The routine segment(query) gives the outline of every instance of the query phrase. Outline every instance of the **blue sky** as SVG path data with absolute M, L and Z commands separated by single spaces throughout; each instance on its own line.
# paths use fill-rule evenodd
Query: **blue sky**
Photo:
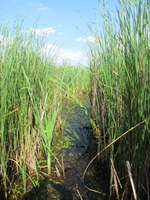
M 86 64 L 86 58 L 85 54 L 86 50 L 86 42 L 88 41 L 92 42 L 93 40 L 92 36 L 88 29 L 88 25 L 92 22 L 96 22 L 96 19 L 101 25 L 101 20 L 98 16 L 97 8 L 98 10 L 98 0 L 0 0 L 0 25 L 8 21 L 11 27 L 16 19 L 24 18 L 24 29 L 33 29 L 35 23 L 38 18 L 38 23 L 35 32 L 38 34 L 44 33 L 44 31 L 47 32 L 47 35 L 45 47 L 45 51 L 53 47 L 53 43 L 55 42 L 55 48 L 59 47 L 60 60 L 67 60 L 73 64 L 77 64 L 80 63 L 84 65 Z M 110 8 L 114 8 L 114 3 L 110 3 Z

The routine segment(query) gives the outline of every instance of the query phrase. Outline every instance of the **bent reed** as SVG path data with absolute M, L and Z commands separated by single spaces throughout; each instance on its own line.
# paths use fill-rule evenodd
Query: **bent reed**
M 95 28 L 91 26 L 91 33 L 95 38 L 95 43 L 89 45 L 89 49 L 88 53 L 91 73 L 91 94 L 92 116 L 96 123 L 99 130 L 98 135 L 98 153 L 112 143 L 107 150 L 108 151 L 99 156 L 108 166 L 110 170 L 110 197 L 120 199 L 150 199 L 149 187 L 150 183 L 148 177 L 150 177 L 150 109 L 150 65 L 149 60 L 150 56 L 149 35 L 148 27 L 149 21 L 149 15 L 148 11 L 149 5 L 148 1 L 135 0 L 131 1 L 126 0 L 122 1 L 119 1 L 119 8 L 112 14 L 104 0 L 99 9 L 103 20 L 103 26 Z M 129 130 L 132 131 L 118 141 L 119 140 L 116 139 Z M 135 126 L 139 124 L 141 126 Z M 134 129 L 131 127 L 137 127 Z

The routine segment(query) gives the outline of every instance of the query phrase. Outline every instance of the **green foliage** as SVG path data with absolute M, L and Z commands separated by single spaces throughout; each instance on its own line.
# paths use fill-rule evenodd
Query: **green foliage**
M 36 174 L 37 182 L 39 179 L 39 175 L 40 165 L 39 160 L 42 158 L 46 159 L 47 165 L 47 174 L 50 175 L 51 171 L 51 159 L 52 149 L 51 149 L 53 134 L 61 129 L 62 124 L 61 119 L 61 115 L 63 104 L 63 100 L 65 106 L 65 99 L 74 94 L 81 94 L 88 90 L 89 79 L 88 70 L 80 67 L 63 66 L 63 67 L 56 66 L 41 55 L 41 50 L 44 45 L 44 38 L 37 36 L 32 31 L 31 33 L 23 31 L 23 24 L 15 23 L 13 31 L 6 25 L 0 27 L 1 34 L 0 49 L 0 117 L 1 121 L 0 132 L 0 150 L 1 154 L 0 163 L 0 182 L 3 182 L 5 193 L 5 197 L 14 190 L 9 186 L 13 184 L 15 174 L 21 174 L 20 184 L 24 186 L 24 193 L 27 189 L 27 178 L 32 179 L 30 174 Z
M 39 51 L 42 45 L 42 40 L 34 35 L 23 33 L 21 27 L 16 27 L 16 31 L 10 37 L 7 27 L 3 28 L 2 36 L 3 40 L 0 44 L 0 53 L 1 57 L 0 70 L 0 89 L 1 93 L 0 102 L 0 114 L 1 118 L 0 137 L 0 150 L 1 154 L 0 167 L 2 177 L 1 177 L 6 192 L 11 179 L 12 174 L 20 172 L 22 175 L 22 179 L 24 186 L 24 191 L 26 191 L 26 181 L 29 174 L 36 173 L 38 179 L 38 160 L 42 154 L 47 158 L 48 166 L 48 173 L 50 173 L 50 155 L 51 143 L 56 122 L 58 117 L 61 104 L 61 100 L 58 95 L 61 95 L 61 87 L 55 87 L 55 84 L 51 77 L 52 70 L 51 63 L 48 63 L 41 58 Z M 56 102 L 59 98 L 59 103 Z
M 128 1 L 119 1 L 119 8 L 116 10 L 117 16 L 113 16 L 106 7 L 103 7 L 101 12 L 103 19 L 103 31 L 96 30 L 91 33 L 95 35 L 97 43 L 89 46 L 89 58 L 91 70 L 91 84 L 92 88 L 91 92 L 92 112 L 93 119 L 95 120 L 100 129 L 99 140 L 99 150 L 107 146 L 107 144 L 113 142 L 118 137 L 129 129 L 142 122 L 142 124 L 133 130 L 118 142 L 111 146 L 110 149 L 109 154 L 106 154 L 106 158 L 112 159 L 117 172 L 122 182 L 125 199 L 131 199 L 132 194 L 125 163 L 128 159 L 132 167 L 132 170 L 135 187 L 135 189 L 139 198 L 144 198 L 143 195 L 148 195 L 149 190 L 147 186 L 149 183 L 146 177 L 149 175 L 149 170 L 150 166 L 148 162 L 150 156 L 149 152 L 150 148 L 149 141 L 150 125 L 150 86 L 149 48 L 148 23 L 149 19 L 148 12 L 148 1 Z M 114 170 L 111 165 L 111 186 L 114 182 L 115 175 Z

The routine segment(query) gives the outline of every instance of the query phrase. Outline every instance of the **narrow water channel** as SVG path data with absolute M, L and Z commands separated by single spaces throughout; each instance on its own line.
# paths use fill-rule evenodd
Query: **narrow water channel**
M 32 190 L 23 197 L 22 200 L 28 199 L 43 200 L 91 200 L 108 200 L 109 185 L 108 174 L 105 166 L 101 166 L 101 164 L 96 162 L 91 165 L 85 176 L 85 185 L 103 193 L 106 195 L 101 195 L 97 193 L 89 191 L 85 186 L 82 180 L 82 176 L 85 169 L 91 158 L 95 155 L 97 146 L 97 141 L 93 138 L 92 133 L 92 129 L 90 124 L 87 118 L 82 110 L 78 106 L 74 106 L 68 114 L 66 120 L 62 133 L 56 134 L 53 140 L 53 144 L 52 149 L 53 149 L 52 164 L 52 174 L 50 178 L 46 178 L 42 180 L 39 187 Z

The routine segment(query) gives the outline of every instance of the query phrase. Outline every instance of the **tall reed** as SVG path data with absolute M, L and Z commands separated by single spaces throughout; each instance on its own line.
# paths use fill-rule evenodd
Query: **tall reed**
M 126 0 L 122 1 L 119 1 L 119 5 L 116 11 L 116 17 L 111 13 L 104 2 L 100 9 L 100 12 L 103 19 L 103 30 L 95 29 L 91 29 L 95 39 L 96 43 L 89 46 L 89 58 L 91 73 L 91 92 L 92 114 L 93 118 L 96 122 L 99 128 L 98 151 L 99 151 L 127 131 L 134 127 L 128 134 L 110 147 L 109 151 L 105 155 L 105 160 L 110 161 L 109 163 L 111 175 L 110 189 L 111 197 L 115 192 L 118 199 L 143 199 L 145 198 L 150 199 L 149 192 L 149 187 L 150 183 L 148 179 L 150 170 L 150 166 L 149 162 L 150 158 L 150 125 L 150 105 L 150 81 L 149 52 L 149 34 L 148 29 L 149 17 L 148 13 L 149 3 L 147 0 L 135 0 L 131 1 Z M 132 179 L 129 175 L 129 166 L 126 165 L 126 161 L 131 167 Z M 136 194 L 135 196 L 132 195 L 134 190 Z
M 15 23 L 13 31 L 5 24 L 0 27 L 1 36 L 0 37 L 0 116 L 1 120 L 0 133 L 0 150 L 1 154 L 0 165 L 0 186 L 2 182 L 3 184 L 6 198 L 13 192 L 13 180 L 15 180 L 15 174 L 21 174 L 20 185 L 24 184 L 24 192 L 27 191 L 27 180 L 32 179 L 32 175 L 36 175 L 38 183 L 41 172 L 40 160 L 46 160 L 47 175 L 51 175 L 51 158 L 52 150 L 51 146 L 53 137 L 53 134 L 61 129 L 61 118 L 62 106 L 66 106 L 64 99 L 74 95 L 78 95 L 89 91 L 89 73 L 88 69 L 72 66 L 56 66 L 48 59 L 41 56 L 41 50 L 44 45 L 44 38 L 38 36 L 33 32 L 25 31 L 22 23 Z
M 27 178 L 33 173 L 37 175 L 37 181 L 39 178 L 39 158 L 44 157 L 47 161 L 47 173 L 51 174 L 51 144 L 54 131 L 61 107 L 61 86 L 56 86 L 51 76 L 53 69 L 52 64 L 45 61 L 42 58 L 40 54 L 40 50 L 42 46 L 42 38 L 37 38 L 35 34 L 31 33 L 31 34 L 24 32 L 22 26 L 16 23 L 14 32 L 10 32 L 7 26 L 1 26 L 2 39 L 0 45 L 0 95 L 0 116 L 1 120 L 0 133 L 0 150 L 1 154 L 0 165 L 0 182 L 2 180 L 5 191 L 5 196 L 8 196 L 10 190 L 14 190 L 11 186 L 14 174 L 21 173 L 25 192 L 27 188 Z
M 88 93 L 89 89 L 90 80 L 89 75 L 89 68 L 87 67 L 75 66 L 67 65 L 60 66 L 59 65 L 56 69 L 55 74 L 57 74 L 57 78 L 59 77 L 60 81 L 61 80 L 63 75 L 63 83 L 65 92 L 69 94 L 69 90 L 70 91 L 72 95 L 82 95 L 84 93 Z

